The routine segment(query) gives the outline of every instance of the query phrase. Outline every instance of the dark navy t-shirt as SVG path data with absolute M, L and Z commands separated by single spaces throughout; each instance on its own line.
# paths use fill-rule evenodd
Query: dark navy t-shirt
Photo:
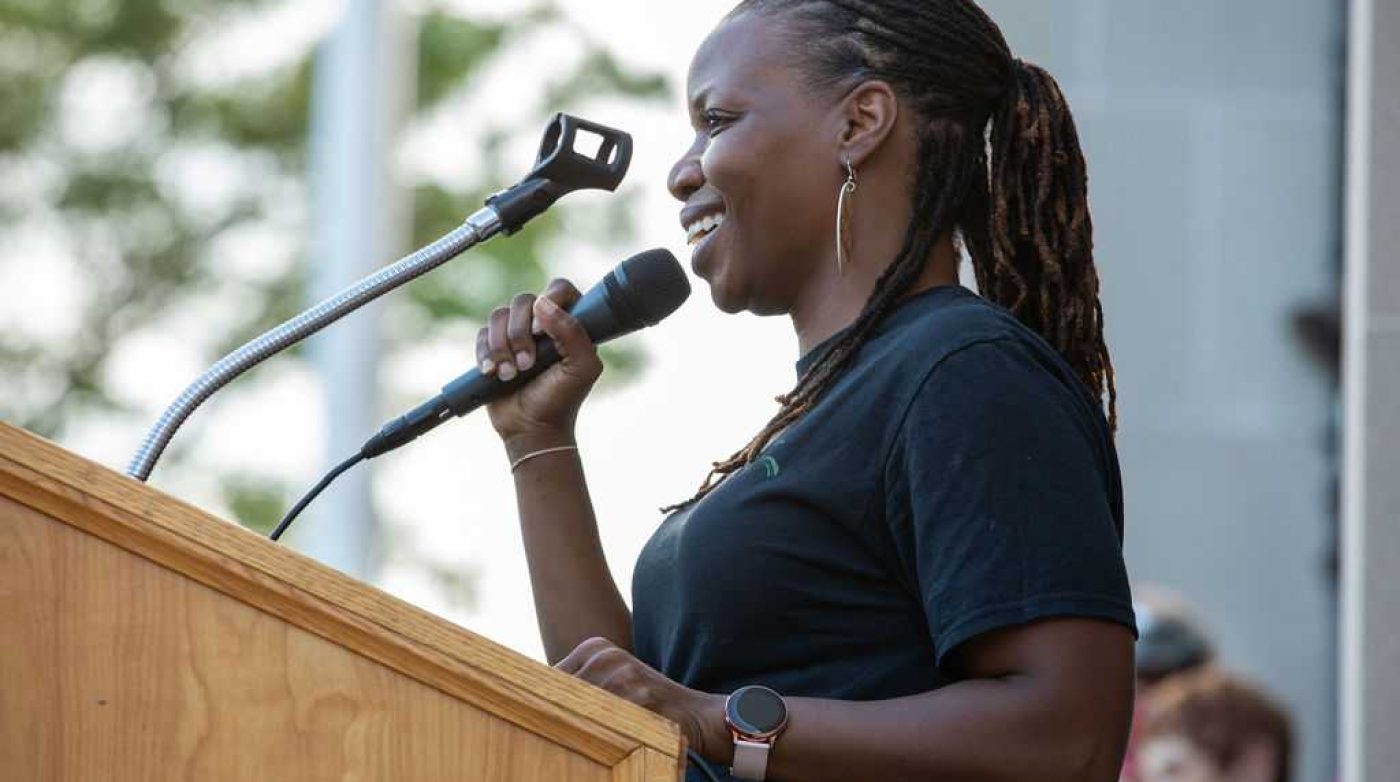
M 667 516 L 641 552 L 633 578 L 633 637 L 636 656 L 677 682 L 706 692 L 727 693 L 747 684 L 766 684 L 784 695 L 856 700 L 886 699 L 929 691 L 954 681 L 944 665 L 950 652 L 979 633 L 1049 617 L 1089 617 L 1135 627 L 1122 555 L 1123 505 L 1117 456 L 1100 405 L 1055 350 L 1005 311 L 960 286 L 942 286 L 909 296 L 883 321 L 847 370 L 811 411 L 769 445 L 758 459 L 727 478 L 702 501 Z M 799 375 L 831 344 L 830 339 L 798 362 Z

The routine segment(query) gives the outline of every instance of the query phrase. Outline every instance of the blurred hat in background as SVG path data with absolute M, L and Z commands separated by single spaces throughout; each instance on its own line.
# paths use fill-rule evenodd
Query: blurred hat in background
M 1135 658 L 1138 678 L 1141 683 L 1152 684 L 1174 674 L 1195 669 L 1211 662 L 1215 656 L 1214 644 L 1182 600 L 1173 595 L 1162 593 L 1151 593 L 1134 604 L 1138 624 L 1139 638 L 1135 648 Z

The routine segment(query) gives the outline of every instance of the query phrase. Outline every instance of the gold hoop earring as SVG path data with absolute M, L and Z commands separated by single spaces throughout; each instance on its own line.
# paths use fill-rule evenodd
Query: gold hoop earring
M 850 231 L 848 226 L 849 216 L 846 206 L 850 195 L 856 191 L 857 185 L 856 175 L 849 157 L 843 159 L 847 174 L 847 180 L 842 184 L 838 197 L 837 215 L 836 246 L 838 273 L 843 277 L 849 254 Z

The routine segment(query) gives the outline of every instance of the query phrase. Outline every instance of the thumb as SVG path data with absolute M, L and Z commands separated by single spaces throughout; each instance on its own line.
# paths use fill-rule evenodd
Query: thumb
M 542 330 L 555 344 L 561 357 L 561 363 L 566 370 L 588 374 L 594 376 L 601 371 L 601 363 L 597 355 L 596 347 L 579 321 L 547 296 L 536 298 L 534 306 L 535 315 Z

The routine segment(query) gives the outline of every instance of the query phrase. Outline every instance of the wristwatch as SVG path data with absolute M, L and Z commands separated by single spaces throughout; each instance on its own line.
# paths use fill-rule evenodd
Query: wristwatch
M 760 781 L 765 779 L 769 754 L 777 738 L 787 725 L 787 710 L 782 697 L 772 689 L 759 685 L 750 685 L 735 690 L 726 700 L 725 719 L 734 740 L 734 759 L 732 765 L 732 775 L 740 779 Z

